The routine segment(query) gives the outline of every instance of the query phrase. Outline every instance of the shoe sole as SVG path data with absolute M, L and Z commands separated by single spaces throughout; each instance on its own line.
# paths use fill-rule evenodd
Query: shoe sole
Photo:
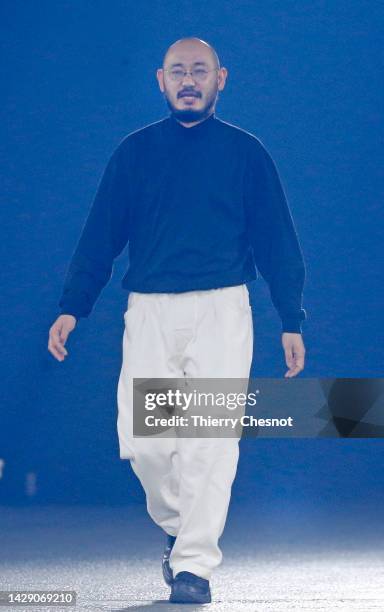
M 171 594 L 169 601 L 172 603 L 211 603 L 211 597 L 210 595 L 204 596 L 206 597 L 195 595 L 197 596 L 189 595 L 183 595 L 185 596 Z

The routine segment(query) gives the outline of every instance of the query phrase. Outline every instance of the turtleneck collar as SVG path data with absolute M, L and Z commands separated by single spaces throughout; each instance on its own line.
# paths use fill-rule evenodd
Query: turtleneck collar
M 187 137 L 194 136 L 198 134 L 203 133 L 213 125 L 215 121 L 216 117 L 213 111 L 208 117 L 191 127 L 186 127 L 179 122 L 176 118 L 173 113 L 169 113 L 168 119 L 169 127 L 175 132 L 186 136 Z

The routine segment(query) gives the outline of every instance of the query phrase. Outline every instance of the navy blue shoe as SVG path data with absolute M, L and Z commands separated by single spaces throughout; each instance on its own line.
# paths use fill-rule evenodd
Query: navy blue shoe
M 209 581 L 187 571 L 184 571 L 177 574 L 172 585 L 172 589 L 169 601 L 173 603 L 211 603 L 211 595 Z
M 162 559 L 162 570 L 164 579 L 167 585 L 171 586 L 174 582 L 173 573 L 169 563 L 169 558 L 173 547 L 176 540 L 176 537 L 167 534 L 167 542 L 164 551 Z

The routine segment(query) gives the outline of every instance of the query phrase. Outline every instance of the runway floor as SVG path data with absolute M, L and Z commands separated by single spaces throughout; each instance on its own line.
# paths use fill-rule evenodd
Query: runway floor
M 224 557 L 223 563 L 213 575 L 211 583 L 213 604 L 203 607 L 213 611 L 249 612 L 306 611 L 384 611 L 384 523 L 378 515 L 356 517 L 357 512 L 309 513 L 297 513 L 297 509 L 276 510 L 232 503 L 226 530 L 221 540 Z M 73 590 L 77 592 L 77 607 L 39 606 L 0 607 L 0 610 L 80 610 L 121 612 L 138 610 L 153 611 L 198 610 L 201 606 L 168 604 L 169 589 L 162 581 L 160 562 L 164 539 L 160 530 L 151 522 L 142 503 L 122 507 L 60 506 L 0 507 L 1 536 L 0 557 L 0 589 Z

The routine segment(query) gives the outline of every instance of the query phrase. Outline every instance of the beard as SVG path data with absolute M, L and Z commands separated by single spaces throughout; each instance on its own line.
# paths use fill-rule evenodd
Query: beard
M 166 101 L 167 105 L 174 117 L 180 121 L 187 123 L 190 123 L 205 119 L 207 117 L 211 114 L 213 108 L 218 97 L 218 91 L 216 90 L 207 97 L 207 101 L 203 108 L 196 110 L 192 108 L 180 109 L 176 108 L 165 91 L 163 95 Z

